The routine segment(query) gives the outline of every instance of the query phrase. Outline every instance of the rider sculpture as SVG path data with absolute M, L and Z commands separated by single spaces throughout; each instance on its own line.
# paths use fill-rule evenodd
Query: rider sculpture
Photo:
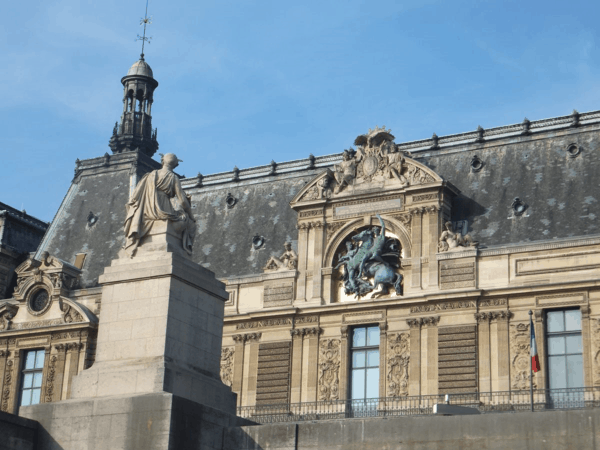
M 381 286 L 381 291 L 374 293 L 372 297 L 387 295 L 389 291 L 389 287 L 393 286 L 397 295 L 402 295 L 402 275 L 395 272 L 391 264 L 383 258 L 385 249 L 389 244 L 385 234 L 385 224 L 381 217 L 377 215 L 381 225 L 380 229 L 376 227 L 367 229 L 352 237 L 352 241 L 356 242 L 356 248 L 352 243 L 347 242 L 347 254 L 339 258 L 336 269 L 345 265 L 345 272 L 343 280 L 346 294 L 354 294 L 359 297 L 376 290 Z M 373 285 L 367 280 L 373 278 Z

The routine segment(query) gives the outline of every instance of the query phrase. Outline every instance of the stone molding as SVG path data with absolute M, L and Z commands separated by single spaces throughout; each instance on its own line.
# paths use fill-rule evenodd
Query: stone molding
M 319 336 L 324 331 L 319 327 L 312 327 L 308 328 L 291 329 L 289 334 L 293 337 L 314 336 Z
M 293 322 L 291 317 L 287 317 L 283 318 L 266 319 L 255 321 L 243 322 L 236 324 L 236 330 L 250 329 L 259 328 L 272 327 L 281 326 L 292 325 Z
M 410 313 L 413 314 L 427 312 L 446 310 L 462 309 L 469 308 L 476 308 L 476 301 L 458 301 L 456 302 L 445 302 L 434 304 L 430 304 L 414 306 L 410 308 Z
M 477 322 L 494 321 L 492 320 L 500 321 L 507 321 L 511 318 L 513 314 L 510 310 L 504 310 L 502 311 L 490 311 L 477 313 L 473 314 Z
M 508 302 L 507 298 L 498 298 L 500 299 L 495 299 L 479 300 L 478 305 L 480 307 L 489 307 L 504 306 L 508 304 Z
M 422 326 L 426 327 L 427 326 L 437 326 L 440 320 L 441 316 L 431 316 L 429 317 L 424 317 L 411 319 L 407 319 L 406 321 L 410 328 L 419 328 Z
M 258 341 L 262 338 L 262 333 L 260 332 L 256 332 L 258 333 L 237 334 L 233 335 L 232 337 L 234 341 L 239 343 L 240 342 L 242 343 L 254 341 Z
M 518 253 L 534 252 L 536 251 L 575 247 L 582 247 L 596 245 L 600 244 L 600 235 L 583 238 L 565 238 L 558 241 L 542 241 L 538 243 L 532 243 L 525 245 L 521 244 L 507 245 L 496 248 L 490 248 L 479 250 L 479 256 L 493 256 Z

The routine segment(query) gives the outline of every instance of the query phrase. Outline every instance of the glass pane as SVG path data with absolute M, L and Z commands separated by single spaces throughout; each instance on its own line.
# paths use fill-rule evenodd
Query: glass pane
M 563 311 L 552 311 L 547 313 L 547 332 L 559 332 L 564 331 L 564 318 Z
M 380 340 L 380 334 L 379 327 L 369 327 L 367 330 L 368 334 L 368 338 L 367 343 L 368 346 L 379 346 Z
M 353 356 L 352 367 L 354 368 L 358 368 L 365 367 L 365 352 L 363 351 L 361 352 L 353 352 Z
M 40 401 L 41 389 L 34 389 L 30 392 L 32 392 L 31 399 L 31 405 L 35 405 L 40 403 Z
M 548 358 L 550 389 L 567 388 L 567 382 L 565 370 L 565 357 L 561 356 L 549 356 Z
M 582 340 L 581 335 L 576 335 L 572 336 L 566 336 L 566 353 L 570 354 L 577 353 L 582 353 Z
M 31 352 L 27 352 L 26 357 L 25 369 L 34 369 L 35 355 L 36 352 L 34 351 L 29 351 Z
M 358 328 L 353 330 L 353 347 L 364 347 L 366 344 L 366 329 L 364 328 Z
M 378 367 L 379 365 L 379 351 L 377 350 L 367 351 L 367 366 L 370 367 Z
M 379 398 L 379 368 L 373 368 L 371 369 L 367 369 L 367 377 L 366 398 Z
M 562 336 L 548 336 L 548 355 L 561 355 L 565 353 L 565 338 Z
M 581 330 L 581 312 L 578 310 L 570 310 L 565 312 L 565 331 L 577 331 Z
M 567 387 L 574 388 L 583 387 L 583 364 L 582 355 L 571 355 L 567 357 Z
M 38 369 L 43 369 L 44 363 L 45 350 L 41 350 L 36 352 L 35 368 Z
M 41 387 L 42 385 L 42 372 L 37 372 L 33 374 L 33 387 Z
M 32 387 L 33 375 L 32 373 L 28 373 L 26 374 L 25 374 L 23 382 L 23 388 L 25 389 L 30 388 Z
M 31 395 L 32 391 L 28 389 L 24 390 L 23 390 L 22 394 L 21 403 L 22 406 L 26 406 L 31 404 Z
M 352 370 L 352 399 L 361 399 L 365 398 L 365 372 L 364 369 Z

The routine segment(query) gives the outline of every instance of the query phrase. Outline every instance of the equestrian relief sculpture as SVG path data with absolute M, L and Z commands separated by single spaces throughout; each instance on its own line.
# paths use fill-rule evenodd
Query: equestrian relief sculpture
M 395 270 L 398 266 L 397 262 L 399 258 L 399 245 L 397 240 L 385 236 L 386 228 L 381 216 L 377 215 L 381 226 L 364 230 L 346 242 L 347 253 L 339 257 L 336 270 L 344 265 L 345 269 L 343 278 L 345 294 L 353 294 L 358 298 L 368 293 L 375 291 L 381 286 L 381 291 L 373 293 L 372 298 L 389 294 L 389 288 L 394 287 L 397 296 L 403 294 L 402 282 L 404 277 Z M 367 281 L 372 279 L 374 283 Z
M 183 190 L 178 176 L 173 171 L 178 165 L 180 161 L 174 154 L 168 153 L 161 157 L 162 168 L 148 173 L 140 180 L 126 205 L 127 213 L 124 227 L 126 242 L 123 248 L 130 257 L 134 256 L 139 246 L 143 244 L 143 238 L 151 231 L 153 224 L 159 221 L 167 221 L 172 223 L 175 231 L 180 235 L 182 247 L 188 255 L 192 254 L 193 243 L 195 232 L 196 222 L 191 209 L 191 199 Z M 177 206 L 172 205 L 172 199 L 176 200 Z

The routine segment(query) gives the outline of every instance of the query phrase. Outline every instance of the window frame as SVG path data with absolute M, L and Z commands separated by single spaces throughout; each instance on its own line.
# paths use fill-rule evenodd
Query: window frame
M 19 408 L 23 406 L 30 406 L 42 403 L 42 394 L 45 378 L 45 369 L 47 356 L 46 353 L 46 349 L 42 348 L 33 348 L 29 349 L 23 349 L 21 356 L 21 361 L 19 375 L 19 382 L 16 402 Z M 31 369 L 26 369 L 27 357 L 29 353 L 35 353 L 34 360 L 34 367 Z M 30 400 L 28 404 L 23 404 L 23 395 L 26 390 L 31 391 L 32 395 L 30 396 Z M 40 395 L 38 403 L 32 403 L 31 401 L 34 390 L 39 390 Z M 32 378 L 31 387 L 25 387 L 25 379 L 27 374 L 32 374 Z M 40 374 L 41 377 L 40 386 L 34 386 L 35 378 L 35 374 Z M 41 367 L 36 367 L 39 352 L 43 355 L 41 363 Z
M 544 358 L 546 366 L 546 385 L 548 390 L 573 389 L 578 389 L 585 386 L 584 360 L 583 337 L 583 315 L 580 307 L 569 307 L 565 308 L 556 308 L 544 310 L 544 345 L 545 353 Z M 548 316 L 550 313 L 563 312 L 563 323 L 566 329 L 565 313 L 569 311 L 578 311 L 580 314 L 580 327 L 578 330 L 562 331 L 549 332 L 549 321 Z M 564 353 L 554 354 L 550 354 L 550 337 L 567 337 L 569 336 L 579 336 L 581 340 L 581 351 L 578 353 L 567 353 L 566 342 Z M 568 366 L 566 365 L 567 357 L 575 355 L 581 355 L 582 361 L 581 382 L 581 386 L 573 387 L 568 386 Z M 563 357 L 565 365 L 565 377 L 566 387 L 551 387 L 551 370 L 550 357 Z
M 370 399 L 376 399 L 380 397 L 381 357 L 381 332 L 379 324 L 362 324 L 351 327 L 349 331 L 349 365 L 348 388 L 348 394 L 347 398 L 354 404 L 365 403 Z M 377 397 L 367 397 L 367 369 L 374 369 L 378 369 L 377 388 Z M 361 370 L 362 368 L 364 375 L 363 398 L 353 398 L 354 374 L 354 370 Z M 365 346 L 354 347 L 354 332 L 359 329 L 365 329 Z M 378 345 L 367 345 L 368 339 L 368 329 L 376 327 L 378 335 Z M 354 368 L 354 355 L 359 352 L 365 352 L 365 363 L 363 367 Z M 368 366 L 368 352 L 376 349 L 378 353 L 377 366 Z

